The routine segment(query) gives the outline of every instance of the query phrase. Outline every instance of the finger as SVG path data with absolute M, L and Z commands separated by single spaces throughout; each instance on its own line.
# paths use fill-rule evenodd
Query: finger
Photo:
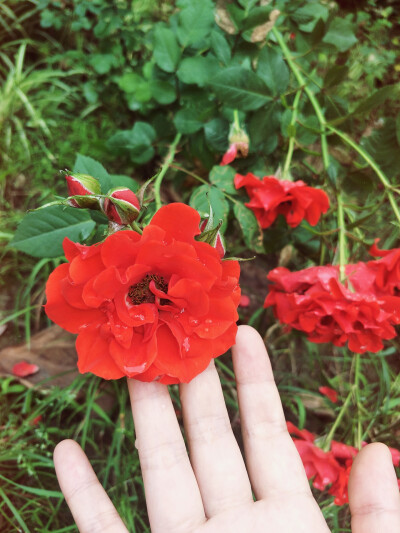
M 207 517 L 211 517 L 229 508 L 253 501 L 250 483 L 239 447 L 233 434 L 223 395 L 219 378 L 213 360 L 207 369 L 188 384 L 182 384 L 180 389 L 185 430 L 189 446 L 191 461 L 201 493 L 205 510 Z
M 131 400 L 136 436 L 136 444 L 139 454 L 146 496 L 146 501 L 152 533 L 159 533 L 190 531 L 204 522 L 205 518 L 200 492 L 189 460 L 185 445 L 168 390 L 167 386 L 154 382 L 145 384 L 128 378 L 128 384 Z
M 255 330 L 248 326 L 240 326 L 236 340 L 236 345 L 232 348 L 233 360 L 237 386 L 240 414 L 247 466 L 254 491 L 258 500 L 273 495 L 281 495 L 285 493 L 301 492 L 311 494 L 303 465 L 291 438 L 287 431 L 281 402 L 263 340 Z
M 54 461 L 56 472 L 60 486 L 79 530 L 82 533 L 127 533 L 127 529 L 97 478 L 85 454 L 79 445 L 71 440 L 64 440 L 57 445 L 54 451 Z
M 356 457 L 351 472 L 349 482 L 349 500 L 352 519 L 352 527 L 353 533 L 375 533 L 379 532 L 396 533 L 400 532 L 400 501 L 399 490 L 390 452 L 386 446 L 379 443 L 367 445 Z

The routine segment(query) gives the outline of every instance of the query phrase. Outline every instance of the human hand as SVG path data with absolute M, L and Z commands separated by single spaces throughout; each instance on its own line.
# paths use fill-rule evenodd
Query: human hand
M 286 427 L 281 403 L 263 341 L 256 331 L 247 326 L 240 326 L 236 344 L 232 349 L 247 469 L 232 431 L 216 369 L 212 363 L 207 370 L 180 388 L 185 431 L 190 453 L 189 458 L 167 387 L 158 383 L 143 383 L 128 379 L 129 389 L 150 524 L 153 533 L 262 533 L 329 533 L 329 529 L 311 493 L 302 463 Z M 390 453 L 383 444 L 372 444 L 365 447 L 356 457 L 349 481 L 349 495 L 353 533 L 400 533 L 400 496 Z M 54 454 L 55 467 L 61 488 L 81 533 L 123 533 L 127 530 L 93 471 L 83 451 L 74 441 L 66 440 L 57 445 Z M 253 501 L 252 488 L 257 501 Z

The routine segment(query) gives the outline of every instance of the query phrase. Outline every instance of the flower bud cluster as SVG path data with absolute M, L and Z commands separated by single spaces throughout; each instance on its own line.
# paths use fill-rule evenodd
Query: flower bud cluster
M 93 209 L 102 211 L 111 222 L 121 226 L 125 226 L 130 224 L 136 220 L 140 212 L 140 203 L 136 195 L 128 187 L 119 187 L 109 190 L 106 195 L 101 195 L 101 188 L 99 182 L 93 177 L 85 174 L 76 173 L 66 175 L 66 179 L 69 193 L 68 204 L 72 207 Z

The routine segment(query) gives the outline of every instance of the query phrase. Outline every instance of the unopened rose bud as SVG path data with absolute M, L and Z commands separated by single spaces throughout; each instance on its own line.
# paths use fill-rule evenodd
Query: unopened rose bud
M 138 198 L 130 189 L 121 187 L 110 191 L 104 201 L 103 207 L 103 211 L 110 221 L 114 222 L 120 225 L 127 225 L 133 222 L 138 217 L 140 210 L 140 206 Z
M 206 242 L 216 249 L 220 257 L 223 258 L 225 254 L 226 250 L 223 238 L 220 229 L 222 223 L 220 223 L 214 228 L 212 228 L 212 217 L 201 222 L 200 227 L 201 234 L 196 239 L 201 241 Z
M 79 198 L 69 198 L 68 202 L 70 206 L 80 208 L 98 208 L 98 199 L 93 197 L 101 193 L 101 188 L 99 182 L 93 177 L 89 175 L 77 173 L 66 175 L 66 178 L 69 196 L 76 196 Z
M 235 123 L 233 123 L 229 134 L 229 142 L 230 144 L 228 150 L 224 155 L 220 164 L 221 166 L 226 165 L 230 163 L 238 157 L 244 158 L 247 157 L 249 150 L 249 138 L 245 130 Z

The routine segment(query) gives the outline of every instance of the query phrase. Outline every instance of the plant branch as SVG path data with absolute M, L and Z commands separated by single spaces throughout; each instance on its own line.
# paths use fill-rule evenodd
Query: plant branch
M 281 48 L 287 62 L 295 77 L 298 82 L 300 87 L 307 95 L 313 107 L 320 124 L 321 130 L 321 144 L 322 156 L 325 169 L 329 167 L 330 160 L 326 134 L 326 122 L 321 108 L 317 99 L 311 89 L 307 86 L 304 78 L 297 65 L 293 59 L 291 53 L 282 36 L 275 27 L 271 29 Z
M 342 200 L 340 193 L 338 193 L 337 198 L 338 208 L 337 217 L 338 221 L 339 237 L 339 266 L 340 280 L 342 284 L 346 277 L 345 267 L 347 263 L 346 242 L 346 230 L 345 225 L 344 212 Z
M 157 210 L 161 208 L 162 203 L 161 202 L 160 189 L 162 181 L 166 173 L 174 158 L 176 152 L 177 146 L 181 138 L 181 133 L 177 133 L 170 147 L 167 155 L 165 159 L 162 167 L 155 181 L 154 186 L 154 191 L 156 207 Z
M 287 153 L 283 171 L 283 176 L 286 180 L 288 178 L 289 172 L 290 167 L 294 149 L 295 141 L 295 136 L 291 135 L 290 137 L 288 151 Z M 293 104 L 293 110 L 290 125 L 294 126 L 297 120 L 298 108 L 302 91 L 301 87 L 297 92 L 294 99 Z
M 328 129 L 335 134 L 340 137 L 343 141 L 354 149 L 369 165 L 373 169 L 383 185 L 387 196 L 392 207 L 394 213 L 399 223 L 400 223 L 400 211 L 395 199 L 392 193 L 393 188 L 388 179 L 384 173 L 370 155 L 362 148 L 353 141 L 348 135 L 341 131 L 329 125 L 328 124 Z

